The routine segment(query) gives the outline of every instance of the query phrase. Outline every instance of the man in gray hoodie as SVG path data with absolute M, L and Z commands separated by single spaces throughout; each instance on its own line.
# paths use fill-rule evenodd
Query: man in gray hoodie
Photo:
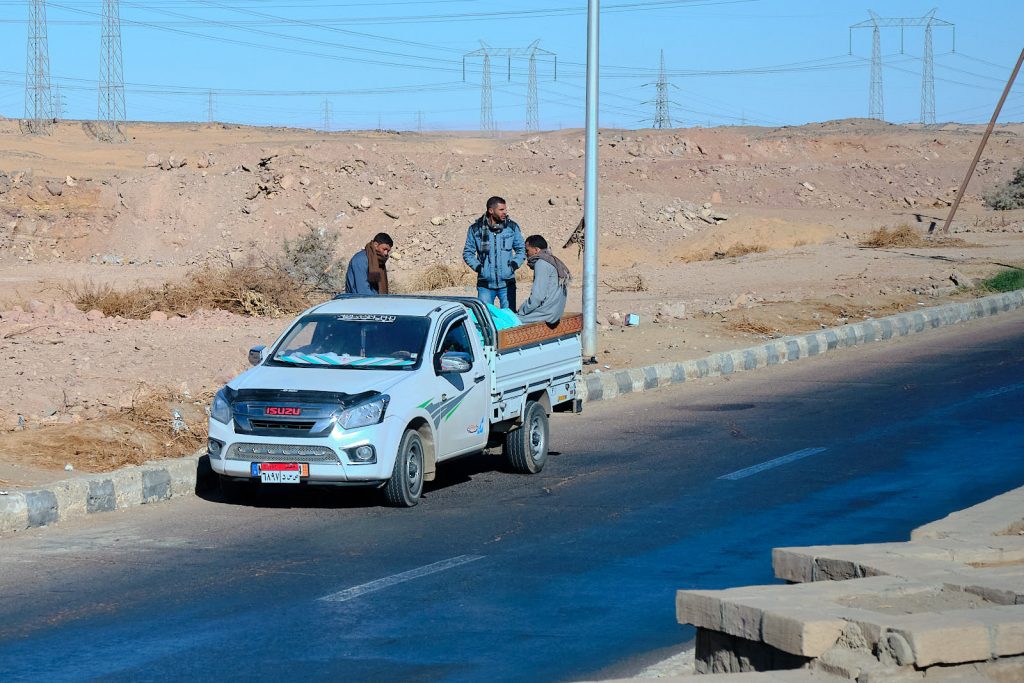
M 519 308 L 517 312 L 520 319 L 523 323 L 539 322 L 543 321 L 550 325 L 557 325 L 564 311 L 567 298 L 567 288 L 571 275 L 564 263 L 550 252 L 546 241 L 541 235 L 531 235 L 524 240 L 528 266 L 534 270 L 534 279 L 530 296 Z

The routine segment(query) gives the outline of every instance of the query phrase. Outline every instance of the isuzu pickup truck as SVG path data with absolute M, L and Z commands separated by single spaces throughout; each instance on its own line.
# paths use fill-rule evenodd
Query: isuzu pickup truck
M 418 503 L 425 483 L 434 479 L 438 463 L 500 445 L 513 470 L 533 474 L 544 468 L 548 453 L 550 413 L 581 411 L 576 385 L 581 372 L 580 315 L 567 314 L 554 329 L 542 323 L 497 331 L 486 306 L 472 297 L 344 296 L 303 311 L 270 347 L 256 346 L 249 351 L 250 368 L 218 391 L 210 407 L 208 456 L 227 498 L 246 498 L 258 487 L 273 485 L 355 485 L 379 487 L 390 505 L 410 507 Z

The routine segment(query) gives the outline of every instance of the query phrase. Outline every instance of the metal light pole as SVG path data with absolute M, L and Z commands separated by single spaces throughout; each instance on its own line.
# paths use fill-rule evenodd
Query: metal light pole
M 582 352 L 585 360 L 596 355 L 597 333 L 598 232 L 598 153 L 597 138 L 598 126 L 599 0 L 588 0 L 586 91 L 585 174 L 584 205 L 584 259 L 583 282 L 583 309 L 584 321 L 582 339 Z

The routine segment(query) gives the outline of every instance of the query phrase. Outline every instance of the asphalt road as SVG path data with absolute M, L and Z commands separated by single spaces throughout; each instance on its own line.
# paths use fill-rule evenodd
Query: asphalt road
M 0 539 L 0 680 L 273 680 L 554 681 L 627 673 L 694 634 L 674 621 L 674 590 L 772 582 L 769 551 L 773 546 L 903 540 L 912 528 L 1024 483 L 1024 313 L 1012 315 L 735 376 L 697 382 L 590 406 L 583 416 L 555 416 L 551 429 L 554 455 L 539 476 L 504 472 L 497 456 L 467 458 L 442 468 L 418 508 L 384 509 L 370 493 L 350 490 L 270 491 L 253 506 L 228 505 L 215 494 L 124 511 Z

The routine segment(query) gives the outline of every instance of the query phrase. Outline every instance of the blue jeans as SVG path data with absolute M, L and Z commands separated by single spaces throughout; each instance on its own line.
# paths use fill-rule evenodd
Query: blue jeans
M 508 299 L 508 292 L 506 287 L 494 289 L 478 285 L 477 287 L 479 299 L 486 304 L 493 304 L 496 296 L 499 302 L 498 308 L 508 308 L 509 304 Z

